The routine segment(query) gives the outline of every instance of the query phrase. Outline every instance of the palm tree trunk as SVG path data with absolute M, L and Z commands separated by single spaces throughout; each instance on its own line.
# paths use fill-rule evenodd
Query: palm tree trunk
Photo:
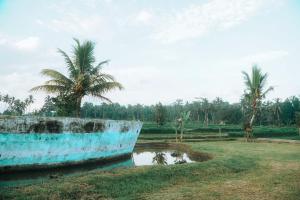
M 181 133 L 180 140 L 182 143 L 183 137 L 183 132 L 184 126 L 184 122 L 182 122 L 181 125 Z
M 80 118 L 81 104 L 82 98 L 83 97 L 79 96 L 76 101 L 77 101 L 76 104 L 76 117 Z
M 255 114 L 256 115 L 254 112 L 250 120 L 250 127 L 252 128 L 255 118 Z
M 250 138 L 251 140 L 253 136 L 253 128 L 252 127 L 256 116 L 256 112 L 254 112 L 252 116 L 249 125 L 250 123 L 250 129 L 252 129 L 248 132 L 247 133 L 247 142 Z

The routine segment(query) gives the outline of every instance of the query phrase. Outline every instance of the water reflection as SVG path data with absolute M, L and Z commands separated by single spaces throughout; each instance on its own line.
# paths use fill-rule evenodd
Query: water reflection
M 171 151 L 167 150 L 163 151 L 153 151 L 150 150 L 146 151 L 133 153 L 133 157 L 134 165 L 136 166 L 155 165 L 165 165 L 178 164 L 189 163 L 193 162 L 186 153 L 181 152 L 177 151 Z
M 175 164 L 181 164 L 189 162 L 184 158 L 184 154 L 182 152 L 178 151 L 174 151 L 171 155 L 173 157 L 175 157 Z
M 159 165 L 167 165 L 168 163 L 167 164 L 165 153 L 161 152 L 155 152 L 155 155 L 152 160 L 152 163 L 155 164 L 155 163 Z

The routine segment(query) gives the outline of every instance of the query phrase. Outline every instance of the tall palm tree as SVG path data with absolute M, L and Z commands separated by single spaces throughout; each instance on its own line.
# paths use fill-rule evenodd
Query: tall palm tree
M 94 65 L 96 61 L 94 54 L 95 43 L 91 41 L 84 41 L 82 44 L 78 39 L 74 39 L 75 43 L 73 47 L 72 56 L 68 56 L 63 50 L 59 49 L 57 50 L 64 58 L 68 72 L 68 77 L 57 71 L 52 69 L 46 69 L 42 70 L 41 74 L 51 78 L 42 85 L 32 88 L 31 91 L 37 91 L 42 90 L 48 93 L 52 93 L 67 96 L 71 96 L 75 99 L 76 107 L 76 114 L 78 118 L 80 116 L 80 112 L 81 104 L 83 97 L 88 95 L 96 97 L 106 101 L 111 102 L 109 98 L 102 96 L 107 92 L 113 89 L 123 89 L 123 86 L 119 82 L 115 81 L 114 77 L 110 75 L 101 72 L 102 66 L 108 62 L 108 60 L 100 62 L 96 65 Z
M 256 65 L 255 64 L 252 68 L 252 72 L 251 76 L 244 71 L 242 72 L 244 76 L 245 84 L 246 88 L 245 93 L 245 97 L 250 105 L 252 109 L 252 115 L 249 124 L 252 129 L 252 127 L 253 123 L 257 114 L 258 109 L 261 104 L 262 99 L 265 98 L 266 94 L 274 89 L 273 87 L 268 87 L 266 90 L 266 83 L 268 75 L 267 73 L 262 73 L 261 69 Z

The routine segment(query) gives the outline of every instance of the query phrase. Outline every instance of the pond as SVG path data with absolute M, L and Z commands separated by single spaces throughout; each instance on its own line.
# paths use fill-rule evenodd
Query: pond
M 187 153 L 185 153 L 175 150 L 146 150 L 142 152 L 134 152 L 132 158 L 133 162 L 135 166 L 155 165 L 164 165 L 179 164 L 195 162 L 195 161 L 191 159 Z
M 172 145 L 165 143 L 154 143 L 148 144 L 137 144 L 132 155 L 129 157 L 125 157 L 122 159 L 117 161 L 104 164 L 102 163 L 94 163 L 72 166 L 56 168 L 52 168 L 40 170 L 30 170 L 14 172 L 3 174 L 0 175 L 0 187 L 11 186 L 15 186 L 34 183 L 41 182 L 45 181 L 49 179 L 54 179 L 65 176 L 74 176 L 79 175 L 84 172 L 90 172 L 98 170 L 111 170 L 119 168 L 137 167 L 141 166 L 154 165 L 176 165 L 188 163 L 199 162 L 205 161 L 211 158 L 210 155 L 197 152 L 187 151 L 184 150 L 183 146 Z

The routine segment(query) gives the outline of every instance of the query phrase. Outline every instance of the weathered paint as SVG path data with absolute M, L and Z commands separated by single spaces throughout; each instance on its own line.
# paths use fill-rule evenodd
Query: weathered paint
M 65 163 L 70 163 L 84 161 L 92 159 L 105 159 L 132 153 L 134 147 L 142 126 L 141 122 L 114 121 L 112 120 L 88 120 L 69 118 L 18 118 L 16 119 L 6 119 L 0 121 L 0 129 L 6 130 L 6 133 L 0 133 L 0 168 L 31 165 L 47 165 Z M 55 121 L 63 125 L 60 131 L 54 130 L 58 133 L 53 133 L 54 129 L 50 131 L 46 129 L 53 129 L 46 126 L 40 126 L 43 128 L 32 128 L 37 124 L 39 125 Z M 97 123 L 105 124 L 98 132 L 94 132 Z M 76 122 L 76 131 L 70 124 Z M 36 133 L 41 130 L 49 133 Z M 86 124 L 94 128 L 87 128 Z M 89 133 L 83 129 L 88 129 Z M 75 132 L 79 130 L 81 132 Z

